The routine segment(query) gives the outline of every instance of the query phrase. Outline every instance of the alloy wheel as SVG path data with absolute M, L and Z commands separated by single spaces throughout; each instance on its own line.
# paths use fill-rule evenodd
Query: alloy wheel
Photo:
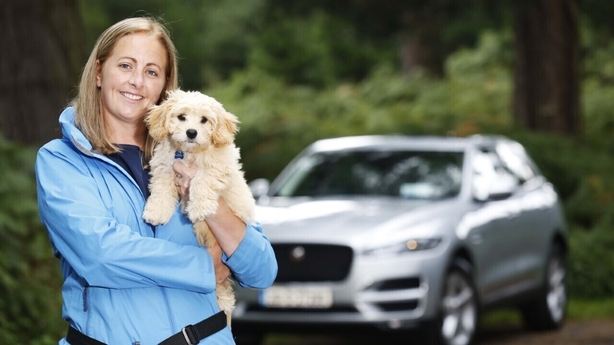
M 445 291 L 442 302 L 442 323 L 441 334 L 445 343 L 451 345 L 466 345 L 470 343 L 476 331 L 477 325 L 477 306 L 475 289 L 466 274 L 458 270 L 454 270 L 449 273 L 446 282 Z

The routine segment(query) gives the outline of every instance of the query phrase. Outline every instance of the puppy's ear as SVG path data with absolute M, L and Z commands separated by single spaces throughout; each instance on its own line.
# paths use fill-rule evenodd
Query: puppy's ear
M 179 90 L 167 92 L 167 99 L 159 105 L 155 105 L 151 107 L 145 119 L 149 131 L 149 135 L 157 141 L 162 141 L 169 133 L 170 113 L 174 104 L 176 104 L 179 97 Z
M 234 115 L 228 112 L 221 106 L 216 108 L 216 112 L 218 115 L 218 120 L 215 129 L 212 134 L 212 142 L 215 147 L 222 147 L 231 144 L 234 140 L 235 135 L 238 130 L 238 126 L 237 125 L 239 122 L 238 118 Z

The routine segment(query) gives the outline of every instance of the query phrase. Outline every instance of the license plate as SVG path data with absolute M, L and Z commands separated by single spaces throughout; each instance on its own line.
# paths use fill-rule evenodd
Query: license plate
M 331 289 L 327 287 L 299 287 L 273 286 L 263 291 L 262 300 L 264 306 L 276 308 L 328 308 L 332 306 L 333 302 L 333 294 Z

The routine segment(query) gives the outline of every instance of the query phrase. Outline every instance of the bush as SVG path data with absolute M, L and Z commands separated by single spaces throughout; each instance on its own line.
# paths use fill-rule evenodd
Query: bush
M 54 257 L 46 231 L 39 220 L 33 169 L 35 151 L 7 142 L 0 136 L 0 159 L 3 163 L 3 168 L 0 172 L 0 296 L 0 344 L 28 344 L 37 345 L 56 344 L 66 330 L 66 324 L 61 318 L 61 301 L 60 297 L 61 275 L 59 271 L 58 261 Z
M 614 251 L 611 250 L 614 246 L 614 238 L 612 231 L 614 224 L 614 219 L 610 213 L 602 219 L 602 221 L 589 231 L 581 229 L 572 229 L 570 236 L 570 269 L 569 273 L 570 293 L 572 297 L 588 299 L 598 299 L 611 298 L 614 294 L 614 281 L 612 278 L 612 272 L 614 272 Z

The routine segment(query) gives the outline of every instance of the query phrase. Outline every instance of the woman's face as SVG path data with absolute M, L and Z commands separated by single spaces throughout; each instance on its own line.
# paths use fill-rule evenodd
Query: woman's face
M 116 43 L 110 56 L 102 65 L 98 62 L 96 81 L 101 93 L 103 115 L 108 126 L 113 129 L 126 124 L 136 124 L 140 126 L 144 124 L 143 119 L 149 107 L 157 102 L 165 85 L 166 78 L 165 74 L 167 63 L 167 54 L 161 43 L 152 35 L 145 33 L 135 33 L 120 38 Z

